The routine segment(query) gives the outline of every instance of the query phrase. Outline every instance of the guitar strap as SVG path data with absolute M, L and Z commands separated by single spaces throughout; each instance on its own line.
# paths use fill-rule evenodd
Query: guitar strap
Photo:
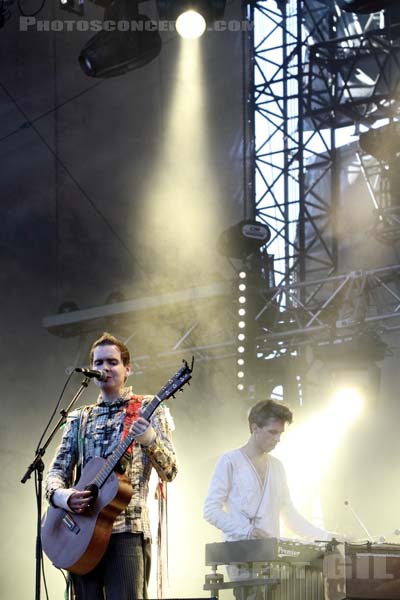
M 131 425 L 136 421 L 139 416 L 139 409 L 141 408 L 144 395 L 139 395 L 132 394 L 129 402 L 126 407 L 126 413 L 124 421 L 124 426 L 121 438 L 121 441 L 125 439 L 129 432 Z M 131 454 L 135 444 L 135 440 L 130 446 L 127 451 L 127 452 Z
M 76 441 L 78 449 L 78 460 L 76 468 L 76 482 L 80 479 L 83 461 L 84 459 L 84 441 L 86 429 L 87 422 L 92 406 L 88 405 L 80 408 L 80 415 L 77 433 L 77 439 Z
M 90 414 L 97 405 L 87 405 L 80 408 L 79 422 L 77 432 L 76 442 L 78 450 L 78 459 L 77 468 L 80 472 L 84 459 L 84 446 L 87 424 Z M 140 395 L 131 394 L 125 409 L 125 415 L 124 424 L 121 441 L 126 437 L 132 424 L 139 416 L 139 412 L 144 396 Z M 135 442 L 134 441 L 127 451 L 131 453 Z M 81 475 L 78 472 L 78 477 Z

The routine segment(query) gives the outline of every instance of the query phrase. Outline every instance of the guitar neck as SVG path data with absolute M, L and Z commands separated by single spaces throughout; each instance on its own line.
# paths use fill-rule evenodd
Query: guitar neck
M 144 409 L 141 416 L 148 421 L 161 403 L 172 396 L 178 391 L 182 389 L 185 384 L 188 384 L 192 376 L 193 364 L 194 359 L 192 357 L 192 364 L 190 368 L 185 360 L 184 365 L 152 399 Z M 135 438 L 131 428 L 125 438 L 119 443 L 117 447 L 107 460 L 93 482 L 99 489 L 108 478 Z
M 127 435 L 118 445 L 114 452 L 109 456 L 104 465 L 97 475 L 93 483 L 100 488 L 108 478 L 115 468 L 120 460 L 128 449 L 136 437 L 135 436 L 130 429 Z M 157 394 L 144 409 L 142 416 L 145 420 L 149 421 L 151 417 L 163 400 Z

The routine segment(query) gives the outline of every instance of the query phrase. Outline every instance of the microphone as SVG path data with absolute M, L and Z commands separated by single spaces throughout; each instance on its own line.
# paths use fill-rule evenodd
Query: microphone
M 96 370 L 80 367 L 78 367 L 74 369 L 76 373 L 77 372 L 82 373 L 87 377 L 91 378 L 95 378 L 101 381 L 106 381 L 107 377 L 106 371 Z

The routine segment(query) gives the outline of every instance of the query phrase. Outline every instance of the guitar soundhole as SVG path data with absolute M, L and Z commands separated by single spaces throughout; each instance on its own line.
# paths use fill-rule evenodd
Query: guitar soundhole
M 98 486 L 95 484 L 91 484 L 87 486 L 84 489 L 91 492 L 93 499 L 92 503 L 93 502 L 94 503 L 98 496 L 99 492 Z

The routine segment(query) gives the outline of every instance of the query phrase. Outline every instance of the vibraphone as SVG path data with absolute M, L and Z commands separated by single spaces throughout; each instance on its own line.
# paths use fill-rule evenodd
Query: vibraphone
M 219 598 L 219 591 L 225 589 L 240 589 L 244 600 L 250 587 L 260 591 L 264 600 L 338 600 L 400 600 L 400 545 L 387 543 L 377 544 L 371 542 L 344 544 L 344 554 L 337 551 L 335 539 L 331 543 L 306 544 L 295 541 L 284 541 L 273 538 L 261 540 L 246 540 L 234 542 L 206 544 L 206 565 L 212 567 L 212 573 L 206 576 L 205 590 L 210 591 L 212 597 Z M 242 566 L 243 579 L 227 582 L 217 571 L 219 565 Z
M 400 545 L 387 543 L 375 544 L 369 542 L 355 544 L 345 544 L 346 586 L 346 597 L 350 600 L 400 600 Z
M 273 538 L 258 540 L 245 540 L 234 542 L 229 542 L 206 544 L 206 565 L 212 567 L 212 573 L 206 576 L 205 584 L 203 589 L 211 592 L 211 597 L 219 598 L 219 592 L 224 589 L 238 589 L 244 600 L 251 587 L 258 591 L 265 600 L 324 600 L 324 588 L 323 561 L 328 551 L 326 543 L 316 544 L 305 544 L 294 541 L 284 541 Z M 220 565 L 241 567 L 242 578 L 229 582 L 224 582 L 223 576 L 216 571 Z

